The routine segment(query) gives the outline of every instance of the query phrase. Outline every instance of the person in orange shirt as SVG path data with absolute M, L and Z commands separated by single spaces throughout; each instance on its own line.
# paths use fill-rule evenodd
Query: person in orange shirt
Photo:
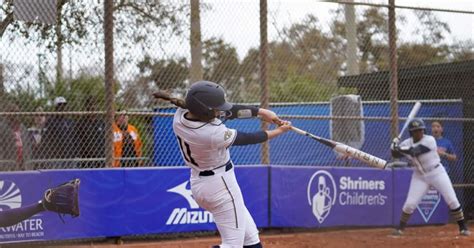
M 135 167 L 143 165 L 141 159 L 142 155 L 142 143 L 140 138 L 139 133 L 136 127 L 128 123 L 128 116 L 124 110 L 118 113 L 115 119 L 115 122 L 113 126 L 114 140 L 114 167 Z

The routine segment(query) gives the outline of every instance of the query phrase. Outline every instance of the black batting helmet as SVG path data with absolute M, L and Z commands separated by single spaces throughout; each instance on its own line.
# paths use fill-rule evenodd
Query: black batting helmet
M 207 81 L 199 81 L 191 85 L 188 91 L 185 99 L 187 108 L 192 114 L 196 115 L 201 118 L 206 119 L 212 119 L 215 117 L 214 110 L 225 111 L 232 109 L 232 104 L 228 103 L 225 98 L 225 92 L 223 87 L 213 82 Z
M 413 131 L 420 130 L 426 130 L 426 127 L 422 119 L 416 118 L 412 120 L 411 120 L 408 125 L 408 129 L 410 133 L 410 135 Z

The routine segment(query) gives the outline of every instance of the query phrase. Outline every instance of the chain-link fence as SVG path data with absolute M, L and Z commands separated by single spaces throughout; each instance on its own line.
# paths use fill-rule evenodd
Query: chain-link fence
M 2 39 L 0 64 L 1 128 L 0 161 L 1 170 L 18 170 L 182 165 L 176 142 L 169 126 L 174 109 L 152 98 L 151 92 L 164 89 L 181 98 L 192 81 L 203 79 L 218 82 L 226 88 L 229 101 L 248 104 L 267 103 L 279 114 L 315 134 L 345 142 L 386 159 L 390 159 L 389 146 L 392 135 L 399 130 L 415 101 L 423 100 L 420 116 L 426 118 L 429 133 L 437 136 L 439 132 L 453 143 L 452 150 L 458 157 L 446 160 L 453 180 L 458 188 L 465 189 L 466 205 L 474 205 L 473 189 L 474 177 L 473 138 L 474 128 L 474 48 L 472 11 L 401 6 L 391 9 L 386 1 L 367 1 L 355 4 L 351 1 L 335 2 L 241 1 L 113 1 L 113 23 L 104 24 L 106 18 L 103 1 L 65 1 L 43 0 L 57 9 L 41 10 L 20 6 L 21 1 L 3 0 L 0 14 Z M 256 164 L 269 162 L 275 164 L 349 165 L 329 150 L 295 134 L 288 134 L 270 143 L 269 147 L 234 149 L 233 154 L 236 164 Z M 256 120 L 227 124 L 245 131 L 259 129 L 260 122 Z M 108 48 L 113 57 L 105 55 Z M 112 121 L 109 113 L 116 113 Z

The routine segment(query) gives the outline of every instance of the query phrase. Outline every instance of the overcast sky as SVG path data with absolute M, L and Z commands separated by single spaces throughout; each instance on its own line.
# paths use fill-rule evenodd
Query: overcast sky
M 212 36 L 222 37 L 236 46 L 241 57 L 244 56 L 248 48 L 258 46 L 259 42 L 259 1 L 255 0 L 202 0 L 203 3 L 209 3 L 213 6 L 212 11 L 204 11 L 201 18 L 204 38 Z M 292 23 L 299 22 L 308 14 L 312 14 L 318 17 L 321 23 L 323 29 L 328 28 L 331 21 L 331 17 L 330 10 L 336 9 L 340 4 L 311 0 L 268 0 L 268 31 L 270 40 L 278 39 L 278 35 L 276 27 L 288 26 Z M 446 21 L 450 26 L 452 33 L 449 38 L 451 42 L 454 40 L 474 40 L 474 14 L 466 14 L 439 12 L 434 12 L 442 21 Z M 395 0 L 395 5 L 432 8 L 451 9 L 474 12 L 474 0 Z M 410 39 L 414 26 L 410 26 L 412 22 L 408 21 L 408 27 L 402 29 L 406 32 L 399 37 L 400 41 Z M 413 10 L 397 9 L 397 14 L 403 15 L 410 19 L 413 18 Z M 353 0 L 357 2 L 388 4 L 388 0 Z M 356 11 L 362 11 L 366 7 L 356 7 Z
M 239 58 L 243 59 L 249 49 L 258 47 L 260 38 L 259 31 L 259 0 L 200 0 L 205 4 L 212 6 L 211 10 L 202 8 L 201 23 L 203 39 L 214 37 L 222 38 L 226 42 L 237 48 Z M 268 0 L 268 37 L 270 41 L 279 40 L 279 35 L 277 31 L 294 23 L 301 22 L 308 14 L 312 14 L 318 18 L 324 31 L 328 30 L 333 17 L 330 11 L 337 8 L 340 4 L 309 0 Z M 10 46 L 7 39 L 2 39 L 0 61 L 5 60 L 15 63 L 23 63 L 32 64 L 36 70 L 38 63 L 36 53 L 47 53 L 50 69 L 55 65 L 55 54 L 47 52 L 45 48 L 38 48 L 34 44 L 22 45 L 20 40 L 16 40 L 14 46 Z M 434 12 L 441 20 L 447 22 L 450 26 L 452 33 L 447 37 L 449 42 L 461 40 L 469 40 L 474 41 L 474 14 L 462 14 L 456 13 Z M 396 5 L 474 11 L 474 0 L 395 0 Z M 168 57 L 185 56 L 189 61 L 190 54 L 189 41 L 184 38 L 171 40 L 168 44 L 152 44 L 157 46 L 150 49 L 152 56 L 161 59 Z M 67 73 L 70 69 L 73 73 L 82 68 L 103 63 L 98 60 L 104 56 L 90 57 L 85 53 L 65 47 L 63 53 L 65 57 L 63 67 Z M 402 33 L 398 38 L 398 42 L 414 40 L 421 38 L 411 35 L 414 29 L 413 10 L 397 9 L 396 14 L 405 16 L 409 19 L 406 25 L 398 28 L 402 29 Z M 118 78 L 131 78 L 137 69 L 133 63 L 123 68 L 119 68 L 116 72 Z M 116 47 L 115 56 L 117 60 L 131 56 L 119 47 Z M 389 0 L 353 0 L 359 2 L 377 3 L 387 4 Z M 144 52 L 137 47 L 134 57 L 137 61 L 142 58 Z M 356 16 L 360 16 L 361 12 L 368 7 L 359 5 L 356 9 Z M 50 74 L 54 76 L 54 70 L 49 70 Z

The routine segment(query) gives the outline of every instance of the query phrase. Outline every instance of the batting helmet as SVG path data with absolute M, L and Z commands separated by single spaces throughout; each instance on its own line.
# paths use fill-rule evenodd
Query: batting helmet
M 426 130 L 425 124 L 424 123 L 422 119 L 416 118 L 409 122 L 408 127 L 410 134 L 412 131 L 419 130 Z
M 206 119 L 213 119 L 215 116 L 214 110 L 225 111 L 232 109 L 232 104 L 228 103 L 225 98 L 225 92 L 222 86 L 212 82 L 208 81 L 198 81 L 192 85 L 188 91 L 185 99 L 187 108 L 192 114 L 196 115 L 201 118 Z

